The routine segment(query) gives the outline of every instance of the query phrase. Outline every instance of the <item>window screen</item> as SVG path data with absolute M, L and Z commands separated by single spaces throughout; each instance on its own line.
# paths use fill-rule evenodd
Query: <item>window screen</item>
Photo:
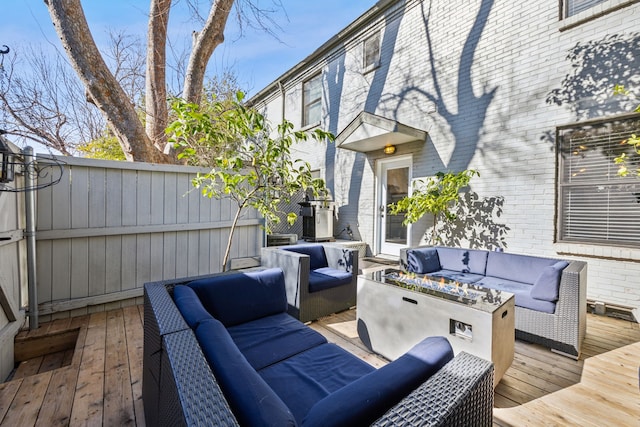
M 625 151 L 629 157 L 628 166 L 635 170 L 640 162 L 632 147 L 624 142 L 630 135 L 640 133 L 640 117 L 615 120 L 602 123 L 578 126 L 559 131 L 559 151 L 559 215 L 558 240 L 563 241 L 588 242 L 640 246 L 640 179 L 634 176 L 621 177 L 617 175 L 618 168 L 613 159 Z
M 575 15 L 592 7 L 598 4 L 605 2 L 607 0 L 565 0 L 565 17 L 569 17 Z
M 319 122 L 321 118 L 321 108 L 322 104 L 321 101 L 322 95 L 321 74 L 319 74 L 303 83 L 303 126 L 307 126 Z
M 377 33 L 372 36 L 368 38 L 364 42 L 364 53 L 363 64 L 365 68 L 372 67 L 376 66 L 378 64 L 380 55 L 380 35 L 381 34 Z

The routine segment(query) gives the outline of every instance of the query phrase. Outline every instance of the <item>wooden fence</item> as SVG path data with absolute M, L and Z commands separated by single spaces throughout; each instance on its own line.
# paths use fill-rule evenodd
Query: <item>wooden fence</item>
M 23 177 L 17 173 L 14 182 L 0 184 L 0 383 L 6 378 L 14 367 L 14 349 L 13 344 L 14 338 L 24 323 L 24 312 L 21 308 L 27 297 L 27 280 L 26 241 L 23 234 L 25 223 L 23 193 L 12 192 L 17 187 L 22 187 L 24 183 Z M 19 149 L 13 145 L 13 151 L 19 154 Z M 20 161 L 19 157 L 15 160 Z
M 45 164 L 53 159 L 64 163 L 60 182 L 37 192 L 37 279 L 39 310 L 43 320 L 107 309 L 140 301 L 144 282 L 219 272 L 235 208 L 231 201 L 204 198 L 191 185 L 191 179 L 202 169 L 175 165 L 157 165 L 44 156 L 39 158 L 39 164 Z M 247 211 L 243 216 L 235 233 L 231 258 L 257 257 L 263 243 L 262 220 L 255 211 Z M 38 179 L 41 184 L 56 178 L 53 168 L 50 173 Z

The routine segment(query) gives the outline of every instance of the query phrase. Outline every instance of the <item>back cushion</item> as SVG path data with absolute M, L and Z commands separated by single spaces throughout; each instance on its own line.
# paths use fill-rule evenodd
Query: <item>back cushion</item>
M 188 284 L 197 294 L 206 310 L 228 327 L 275 314 L 286 312 L 287 304 L 283 272 L 279 267 L 255 272 L 226 274 L 193 281 Z
M 429 248 L 416 248 L 407 250 L 407 271 L 412 272 L 423 274 L 434 272 L 440 270 L 441 268 L 437 250 L 431 247 Z
M 328 395 L 313 406 L 301 424 L 306 427 L 343 426 L 360 426 L 369 425 L 384 414 L 390 408 L 418 387 L 439 370 L 454 357 L 453 349 L 445 337 L 428 337 L 399 358 Z M 411 425 L 409 417 L 402 420 L 398 419 L 398 425 Z M 447 390 L 441 390 L 433 393 L 440 393 L 445 394 Z
M 310 256 L 310 269 L 314 270 L 319 268 L 328 267 L 328 264 L 325 252 L 323 246 L 319 244 L 306 244 L 302 245 L 297 245 L 282 247 L 281 249 L 302 254 Z
M 488 252 L 481 250 L 466 249 L 442 247 L 436 247 L 440 263 L 442 269 L 458 271 L 468 273 L 479 274 L 484 275 L 485 273 Z
M 551 302 L 559 300 L 559 286 L 563 270 L 570 264 L 566 261 L 557 261 L 555 264 L 545 267 L 536 280 L 530 292 L 530 296 L 533 298 Z
M 499 252 L 490 252 L 488 256 L 486 276 L 496 277 L 529 284 L 533 284 L 541 274 L 545 267 L 553 265 L 559 260 L 546 258 Z
M 185 320 L 190 327 L 195 330 L 202 321 L 212 318 L 211 314 L 205 309 L 200 300 L 193 289 L 188 286 L 179 285 L 174 287 L 173 294 L 174 301 Z
M 201 323 L 195 331 L 196 336 L 206 358 L 231 408 L 241 425 L 246 426 L 296 426 L 294 416 L 289 409 L 260 376 L 240 352 L 223 325 L 214 318 Z

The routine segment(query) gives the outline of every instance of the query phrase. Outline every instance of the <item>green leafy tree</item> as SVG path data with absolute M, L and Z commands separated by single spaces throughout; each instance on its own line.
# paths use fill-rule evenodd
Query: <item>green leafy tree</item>
M 433 217 L 433 221 L 431 233 L 431 244 L 435 243 L 437 225 L 439 220 L 452 221 L 457 217 L 453 209 L 459 200 L 459 193 L 462 188 L 467 186 L 474 175 L 480 176 L 476 170 L 465 170 L 458 173 L 446 172 L 437 172 L 434 177 L 424 180 L 417 180 L 414 184 L 414 188 L 412 194 L 389 206 L 391 214 L 397 214 L 404 213 L 405 217 L 403 223 L 405 225 L 415 223 L 429 212 Z
M 84 144 L 80 144 L 77 148 L 79 152 L 83 153 L 84 156 L 88 158 L 110 160 L 125 161 L 126 158 L 118 139 L 107 130 L 104 135 L 97 139 Z
M 291 148 L 296 143 L 313 139 L 317 141 L 335 140 L 332 134 L 319 129 L 307 132 L 295 131 L 292 123 L 285 121 L 274 129 L 264 116 L 254 109 L 242 105 L 244 94 L 239 92 L 231 104 L 226 101 L 214 101 L 207 108 L 208 112 L 203 111 L 199 105 L 176 99 L 172 104 L 172 109 L 177 118 L 168 128 L 169 140 L 174 143 L 179 153 L 178 157 L 192 164 L 207 164 L 212 169 L 207 173 L 198 174 L 192 183 L 205 197 L 230 198 L 237 206 L 222 264 L 222 271 L 226 270 L 235 229 L 244 209 L 248 207 L 256 209 L 265 219 L 265 228 L 269 234 L 271 225 L 279 223 L 279 202 L 288 201 L 292 195 L 301 191 L 311 191 L 316 195 L 325 190 L 324 180 L 312 178 L 310 164 L 292 157 Z M 288 223 L 293 224 L 298 216 L 290 211 L 287 216 Z M 202 149 L 208 146 L 219 155 L 209 156 Z M 220 147 L 226 148 L 220 153 Z
M 629 156 L 623 152 L 622 154 L 614 159 L 614 161 L 619 167 L 618 171 L 618 175 L 623 176 L 627 176 L 629 172 L 629 165 L 628 167 Z M 629 145 L 634 149 L 636 155 L 640 155 L 640 136 L 632 134 L 629 138 L 622 142 Z M 624 95 L 629 96 L 630 92 L 622 85 L 616 85 L 614 88 L 614 94 L 619 95 Z M 635 174 L 640 178 L 640 168 L 636 168 Z M 640 105 L 638 105 L 634 111 L 640 113 Z

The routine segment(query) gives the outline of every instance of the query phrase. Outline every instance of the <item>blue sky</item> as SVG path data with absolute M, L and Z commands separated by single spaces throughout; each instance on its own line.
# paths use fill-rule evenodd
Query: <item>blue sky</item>
M 238 75 L 240 81 L 251 95 L 261 89 L 302 60 L 322 44 L 375 4 L 376 0 L 329 0 L 319 1 L 297 0 L 280 0 L 286 11 L 275 16 L 276 21 L 283 28 L 278 34 L 280 42 L 265 33 L 247 28 L 241 38 L 234 18 L 230 17 L 225 34 L 225 43 L 218 47 L 209 65 L 209 72 L 216 72 L 229 68 Z M 7 45 L 16 52 L 25 44 L 40 44 L 46 49 L 62 50 L 43 0 L 4 0 L 2 7 L 0 30 L 0 45 Z M 98 45 L 105 41 L 108 28 L 118 30 L 123 29 L 144 39 L 146 32 L 149 0 L 82 0 L 87 20 Z M 170 18 L 170 32 L 177 35 L 190 33 L 199 28 L 196 24 L 188 22 L 185 14 L 174 13 Z M 271 5 L 268 0 L 260 0 L 260 5 Z M 173 2 L 179 7 L 184 4 L 184 0 Z M 183 37 L 186 43 L 190 43 L 190 37 Z

